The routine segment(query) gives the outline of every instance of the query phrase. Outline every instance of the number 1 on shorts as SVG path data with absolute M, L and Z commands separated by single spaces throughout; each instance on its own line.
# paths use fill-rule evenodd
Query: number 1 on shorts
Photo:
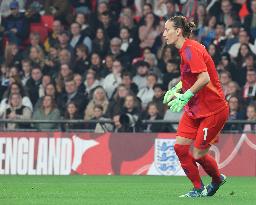
M 208 130 L 208 128 L 203 128 L 204 135 L 204 139 L 203 137 L 204 141 L 206 141 L 207 134 Z

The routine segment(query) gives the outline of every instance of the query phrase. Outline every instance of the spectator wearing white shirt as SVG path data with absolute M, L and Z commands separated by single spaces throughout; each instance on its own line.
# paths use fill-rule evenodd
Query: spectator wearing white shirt
M 240 44 L 248 44 L 251 50 L 255 55 L 256 53 L 256 49 L 255 45 L 254 45 L 249 42 L 249 38 L 250 39 L 248 34 L 246 30 L 242 29 L 241 29 L 239 33 L 239 42 L 236 43 L 232 45 L 228 52 L 231 56 L 232 58 L 236 58 L 238 55 L 240 46 L 242 45 Z
M 137 95 L 141 100 L 142 104 L 142 109 L 146 109 L 147 106 L 149 102 L 151 102 L 154 96 L 154 92 L 153 88 L 154 86 L 157 82 L 157 76 L 154 74 L 152 73 L 147 76 L 147 87 L 144 88 L 140 90 L 139 91 Z
M 112 72 L 106 76 L 106 77 L 103 82 L 103 86 L 107 93 L 108 99 L 110 99 L 112 97 L 113 93 L 118 86 L 122 81 L 121 77 L 122 65 L 120 61 L 118 60 L 113 61 Z
M 146 87 L 147 85 L 147 76 L 149 72 L 149 68 L 150 66 L 147 62 L 143 61 L 139 61 L 135 66 L 137 69 L 136 74 L 133 78 L 133 82 L 137 85 L 139 90 L 141 90 L 141 89 Z
M 71 30 L 72 38 L 70 40 L 70 44 L 72 48 L 74 48 L 81 43 L 82 43 L 87 46 L 87 47 L 90 53 L 92 50 L 92 42 L 89 36 L 83 36 L 81 33 L 81 25 L 79 23 L 75 22 L 73 23 L 72 23 L 70 28 Z

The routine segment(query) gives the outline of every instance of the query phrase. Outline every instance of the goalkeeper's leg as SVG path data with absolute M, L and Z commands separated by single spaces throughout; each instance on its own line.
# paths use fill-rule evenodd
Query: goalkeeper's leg
M 192 183 L 196 189 L 201 189 L 203 185 L 200 177 L 198 168 L 195 161 L 190 153 L 189 154 L 190 145 L 187 145 L 175 144 L 174 148 L 176 153 L 178 157 L 182 167 L 185 173 Z

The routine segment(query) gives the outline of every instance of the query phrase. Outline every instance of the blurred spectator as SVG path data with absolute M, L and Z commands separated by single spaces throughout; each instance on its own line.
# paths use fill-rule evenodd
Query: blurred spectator
M 32 112 L 33 111 L 33 107 L 32 104 L 23 87 L 22 84 L 15 83 L 11 83 L 5 93 L 1 101 L 0 106 L 0 115 L 2 114 L 9 102 L 8 101 L 10 97 L 11 94 L 20 94 L 22 98 L 22 105 L 29 108 Z
M 158 25 L 159 21 L 158 20 L 153 14 L 154 13 L 149 13 L 145 15 L 145 23 L 141 26 L 139 28 L 139 38 L 141 43 L 140 44 L 140 48 L 150 47 L 150 49 L 153 45 L 157 37 L 162 31 L 159 30 Z
M 252 12 L 247 16 L 245 17 L 244 22 L 244 26 L 248 33 L 250 33 L 252 38 L 255 39 L 256 37 L 256 16 L 255 18 L 256 14 L 256 3 L 255 1 L 251 1 L 251 3 L 250 7 Z
M 71 60 L 71 52 L 67 49 L 62 49 L 59 51 L 59 55 L 58 58 L 59 56 L 59 61 L 61 65 L 64 64 L 70 64 Z
M 104 28 L 105 31 L 108 37 L 111 39 L 118 36 L 119 26 L 115 21 L 112 21 L 111 17 L 109 12 L 102 12 L 104 13 L 100 14 L 99 18 L 100 22 L 100 27 Z
M 218 48 L 219 50 L 223 50 L 225 46 L 227 39 L 227 38 L 225 34 L 225 27 L 223 23 L 218 23 L 216 24 L 215 33 L 215 38 L 213 42 Z
M 92 118 L 88 120 L 100 120 L 103 116 L 103 107 L 100 105 L 95 105 L 92 109 Z M 88 124 L 86 126 L 87 129 L 91 130 L 95 130 L 97 123 L 98 122 L 88 122 Z M 103 128 L 103 132 L 105 131 Z M 101 123 L 100 124 L 101 126 Z
M 68 64 L 62 64 L 60 68 L 60 70 L 57 77 L 55 81 L 56 81 L 56 88 L 58 93 L 63 93 L 64 91 L 65 86 L 64 83 L 65 81 L 70 79 L 73 78 L 73 73 Z
M 234 61 L 232 60 L 231 59 L 229 54 L 227 53 L 223 53 L 221 56 L 221 60 L 218 66 L 217 65 L 217 70 L 221 73 L 223 71 L 228 71 L 231 75 L 232 80 L 236 81 L 241 86 L 243 86 L 245 82 L 246 71 L 241 67 L 238 67 Z
M 205 26 L 200 28 L 198 32 L 198 40 L 202 42 L 207 48 L 210 44 L 215 38 L 216 32 L 215 27 L 216 29 L 216 22 L 217 24 L 216 16 L 210 16 L 207 20 Z
M 113 125 L 109 123 L 105 123 L 100 122 L 96 123 L 89 123 L 92 125 L 89 125 L 91 130 L 92 129 L 93 129 L 95 133 L 100 133 L 109 132 L 113 130 Z M 92 120 L 109 120 L 109 118 L 104 117 L 103 112 L 104 114 L 103 107 L 100 105 L 96 105 L 94 108 L 94 118 L 93 116 Z
M 64 114 L 66 107 L 68 104 L 68 103 L 72 101 L 72 102 L 76 103 L 77 107 L 79 112 L 83 113 L 86 106 L 87 106 L 88 102 L 88 101 L 87 97 L 79 92 L 76 84 L 74 80 L 72 79 L 66 79 L 65 82 L 65 93 L 62 93 L 62 94 L 59 99 L 60 99 L 59 104 L 59 108 L 61 113 Z
M 147 62 L 143 61 L 139 61 L 139 62 L 135 64 L 136 71 L 136 75 L 133 77 L 133 81 L 138 87 L 140 91 L 141 89 L 146 87 L 147 85 L 147 76 L 149 72 L 149 64 Z
M 127 95 L 125 98 L 124 106 L 122 110 L 121 111 L 120 118 L 119 120 L 121 124 L 122 125 L 120 129 L 118 129 L 118 132 L 138 132 L 140 129 L 140 111 L 138 107 L 138 103 L 135 96 L 131 95 Z
M 103 57 L 107 54 L 109 47 L 109 39 L 105 32 L 103 28 L 99 27 L 101 28 L 97 28 L 96 33 L 96 35 L 92 43 L 92 46 L 93 52 L 99 53 L 100 56 Z
M 235 96 L 242 97 L 241 89 L 237 82 L 233 81 L 230 81 L 227 86 L 226 99 L 228 102 L 231 96 Z
M 11 0 L 2 0 L 0 3 L 0 8 L 1 16 L 4 17 L 8 17 L 6 16 L 10 15 L 11 11 L 10 8 L 10 3 L 13 1 Z
M 224 94 L 225 96 L 227 92 L 227 87 L 229 82 L 232 80 L 231 77 L 230 73 L 227 71 L 222 71 L 219 76 L 222 87 Z
M 177 11 L 179 10 L 177 9 L 178 7 L 176 3 L 178 2 L 175 0 L 167 0 L 166 3 L 167 14 L 164 16 L 164 19 L 165 21 L 172 17 L 177 15 L 181 15 L 181 13 Z
M 69 51 L 72 56 L 74 52 L 74 48 L 69 44 L 70 37 L 68 32 L 66 31 L 61 32 L 58 36 L 57 36 L 59 48 L 61 49 L 65 49 Z
M 138 87 L 133 81 L 132 76 L 130 72 L 126 71 L 127 72 L 123 72 L 121 76 L 122 78 L 122 84 L 135 95 L 137 95 L 138 91 Z
M 237 13 L 235 9 L 231 8 L 233 7 L 231 0 L 222 0 L 221 3 L 221 11 L 219 15 L 217 15 L 218 19 L 218 21 L 224 23 L 226 28 L 230 26 L 231 26 L 234 21 L 238 21 L 239 19 L 238 13 Z
M 167 10 L 165 2 L 165 0 L 157 0 L 152 2 L 154 3 L 153 6 L 153 10 L 154 14 L 158 15 L 156 16 L 160 16 L 162 17 L 166 15 L 167 14 Z
M 41 3 L 37 1 L 32 1 L 34 2 L 29 3 L 26 10 L 25 14 L 30 24 L 33 23 L 41 23 L 41 17 L 40 13 L 43 7 Z M 24 1 L 27 3 L 28 3 L 29 0 Z
M 256 108 L 255 104 L 249 104 L 247 107 L 246 114 L 247 120 L 250 121 L 256 121 Z M 244 127 L 243 131 L 246 132 L 255 132 L 256 130 L 256 125 L 254 124 L 245 124 Z
M 129 59 L 130 60 L 134 59 L 134 58 L 139 56 L 140 54 L 140 50 L 138 44 L 139 43 L 133 40 L 135 39 L 131 38 L 130 31 L 127 27 L 122 27 L 120 30 L 121 48 L 120 48 L 124 53 L 124 55 L 127 55 Z
M 52 83 L 48 83 L 44 88 L 44 96 L 40 97 L 36 103 L 34 107 L 34 109 L 40 108 L 41 106 L 45 95 L 52 96 L 52 97 L 55 101 L 57 104 L 58 100 L 58 96 L 55 85 Z
M 66 108 L 65 114 L 64 117 L 65 120 L 79 120 L 83 119 L 83 117 L 81 113 L 77 111 L 79 110 L 78 109 L 75 103 L 73 102 L 69 102 Z M 82 129 L 84 128 L 83 124 L 77 123 L 67 123 L 64 125 L 64 129 L 67 130 Z
M 85 45 L 81 44 L 79 45 L 77 45 L 76 49 L 75 47 L 76 53 L 76 58 L 72 67 L 73 67 L 73 72 L 76 73 L 83 75 L 86 73 L 90 66 L 89 53 L 88 49 Z
M 144 3 L 142 13 L 142 15 L 139 21 L 139 25 L 141 25 L 145 23 L 145 18 L 147 14 L 152 13 L 153 13 L 153 8 L 151 3 L 146 3 L 148 2 Z
M 167 64 L 169 60 L 174 60 L 175 56 L 175 52 L 177 52 L 177 49 L 173 47 L 169 46 L 167 46 L 165 45 L 160 51 L 159 49 L 158 56 L 158 66 L 162 73 L 165 73 L 166 72 L 166 68 L 165 70 Z
M 246 76 L 246 82 L 243 88 L 243 97 L 246 103 L 249 104 L 254 101 L 255 101 L 256 97 L 256 71 L 254 70 L 248 70 Z
M 54 16 L 55 20 L 56 19 L 62 20 L 61 21 L 66 23 L 70 23 L 72 19 L 72 15 L 71 8 L 72 8 L 69 2 L 69 0 L 45 0 L 44 2 L 44 6 L 46 14 Z
M 185 3 L 182 6 L 182 12 L 185 17 L 193 19 L 196 13 L 196 9 L 198 6 L 198 1 L 191 0 L 187 0 L 187 1 L 181 3 Z
M 104 58 L 103 63 L 104 69 L 110 73 L 112 70 L 114 60 L 114 56 L 110 54 L 108 55 L 106 55 L 105 60 Z
M 103 82 L 103 86 L 107 93 L 108 98 L 110 99 L 112 96 L 114 91 L 121 82 L 122 80 L 121 78 L 122 66 L 121 62 L 119 60 L 115 60 L 113 63 L 112 72 L 106 76 L 106 77 Z
M 87 95 L 87 93 L 85 91 L 85 86 L 83 82 L 83 78 L 82 75 L 81 75 L 77 73 L 75 74 L 74 74 L 73 78 L 78 88 L 78 92 L 83 93 L 81 94 Z
M 147 107 L 145 116 L 144 116 L 142 120 L 152 120 L 150 121 L 159 120 L 163 118 L 159 115 L 159 111 L 157 106 L 156 103 L 152 102 L 150 102 Z M 164 124 L 158 123 L 160 124 L 154 123 L 148 123 L 143 126 L 144 132 L 152 133 L 157 132 L 161 132 L 162 130 L 162 125 Z
M 40 86 L 39 91 L 39 97 L 43 97 L 45 94 L 45 90 L 47 85 L 53 82 L 51 76 L 49 75 L 43 75 L 42 80 L 42 86 Z
M 156 75 L 152 73 L 153 74 L 148 74 L 147 79 L 147 86 L 144 88 L 140 89 L 137 95 L 137 97 L 139 97 L 142 102 L 142 108 L 144 109 L 146 108 L 148 103 L 153 100 L 154 92 L 153 88 L 157 82 L 157 77 Z
M 149 68 L 149 73 L 153 73 L 157 75 L 158 79 L 158 81 L 160 81 L 161 83 L 162 79 L 162 75 L 163 75 L 159 69 L 157 65 L 157 59 L 155 55 L 156 54 L 150 53 L 146 53 L 148 54 L 144 54 L 144 61 L 148 63 L 150 67 Z
M 101 56 L 97 53 L 95 52 L 91 54 L 91 66 L 90 68 L 95 72 L 96 76 L 97 79 L 100 80 L 104 79 L 110 72 L 110 71 L 105 65 L 104 67 L 102 63 Z
M 36 65 L 41 67 L 42 68 L 44 67 L 45 59 L 44 53 L 43 49 L 39 46 L 38 45 L 36 46 L 31 46 L 30 50 L 29 57 L 30 60 L 32 65 L 34 66 Z
M 45 57 L 43 71 L 42 69 L 43 74 L 46 74 L 52 76 L 53 80 L 54 79 L 57 77 L 60 65 L 59 58 L 58 59 L 59 54 L 59 50 L 55 47 L 50 47 L 48 55 Z
M 86 89 L 86 93 L 89 94 L 89 98 L 91 98 L 92 94 L 92 92 L 94 89 L 95 88 L 100 85 L 100 83 L 95 77 L 95 73 L 93 72 L 88 72 L 86 75 L 86 80 L 85 78 L 84 84 Z
M 232 45 L 228 52 L 232 56 L 230 57 L 236 58 L 238 56 L 239 50 L 242 44 L 244 44 L 248 45 L 253 53 L 256 54 L 256 49 L 253 44 L 252 45 L 249 41 L 249 36 L 246 30 L 241 29 L 239 33 L 239 42 L 236 43 Z
M 0 76 L 0 99 L 2 99 L 4 93 L 8 87 L 9 85 L 8 70 L 7 66 L 4 64 L 1 65 Z
M 44 43 L 44 47 L 47 52 L 49 52 L 50 47 L 57 44 L 58 42 L 58 36 L 63 32 L 63 28 L 64 29 L 61 21 L 57 19 L 56 18 L 53 22 L 52 28 L 52 32 L 49 33 L 47 38 Z
M 169 60 L 166 65 L 166 69 L 165 67 L 166 72 L 164 73 L 163 80 L 163 88 L 164 90 L 168 90 L 169 89 L 169 85 L 172 80 L 178 78 L 180 76 L 180 72 L 178 66 L 178 61 L 176 60 Z
M 195 13 L 194 18 L 193 20 L 197 27 L 198 30 L 199 28 L 199 30 L 206 25 L 207 21 L 207 14 L 206 5 L 202 3 L 200 3 L 197 8 Z
M 220 58 L 220 52 L 216 45 L 212 43 L 210 43 L 207 50 L 208 50 L 208 52 L 212 58 L 216 66 L 219 64 Z
M 247 56 L 252 54 L 253 56 L 253 53 L 248 44 L 242 43 L 240 46 L 238 53 L 238 55 L 235 59 L 236 63 L 237 63 L 238 67 L 241 67 L 245 65 L 245 60 Z
M 60 120 L 60 112 L 56 107 L 55 101 L 53 97 L 47 95 L 43 97 L 43 99 L 42 103 L 40 107 L 34 111 L 32 119 L 35 120 L 52 120 L 52 121 L 56 120 Z M 59 125 L 56 123 L 34 123 L 33 126 L 34 127 L 39 130 L 46 130 L 59 129 Z
M 30 50 L 32 46 L 37 47 L 37 46 L 41 47 L 40 40 L 40 34 L 36 32 L 31 33 L 29 35 L 28 44 L 23 52 L 23 56 L 27 58 L 28 58 L 30 51 Z
M 119 115 L 124 104 L 124 100 L 127 95 L 128 95 L 130 90 L 123 84 L 121 84 L 117 87 L 116 91 L 113 96 L 109 102 L 109 103 L 106 114 L 108 117 L 112 118 L 116 115 Z
M 85 120 L 89 120 L 93 118 L 94 108 L 97 104 L 98 105 L 102 106 L 103 110 L 103 114 L 105 114 L 106 113 L 109 102 L 105 91 L 100 85 L 99 87 L 95 88 L 92 99 L 88 104 L 86 108 L 84 118 Z
M 112 40 L 111 38 L 110 45 L 110 49 L 108 54 L 113 56 L 116 60 L 118 60 L 122 62 L 122 64 L 126 65 L 129 64 L 129 56 L 122 51 L 121 48 L 121 43 L 122 43 L 120 38 L 116 37 L 115 36 Z
M 120 122 L 120 115 L 115 115 L 115 117 L 114 115 L 112 119 L 114 124 L 113 132 L 119 132 L 121 130 L 122 126 L 122 124 Z
M 167 107 L 167 106 L 163 104 L 164 93 L 164 89 L 162 84 L 155 84 L 153 88 L 154 92 L 154 97 L 153 95 L 152 101 L 157 107 L 158 112 L 159 116 L 163 117 L 166 111 Z
M 229 116 L 229 120 L 240 120 L 245 119 L 245 115 L 244 111 L 242 107 L 242 103 L 240 102 L 239 98 L 235 96 L 231 96 L 229 99 L 228 103 L 229 105 L 229 112 L 230 110 Z M 227 124 L 224 126 L 224 130 L 235 131 L 241 131 L 242 129 L 241 125 L 237 124 Z
M 120 21 L 120 26 L 121 28 L 124 27 L 128 28 L 130 32 L 130 37 L 134 39 L 134 41 L 138 42 L 138 28 L 136 24 L 134 22 L 132 15 L 124 14 L 121 13 L 119 21 Z
M 88 36 L 92 39 L 94 35 L 90 25 L 89 24 L 88 20 L 88 16 L 81 12 L 78 12 L 77 14 L 76 12 L 75 21 L 81 25 L 81 34 L 84 36 Z M 86 1 L 90 2 L 88 0 Z
M 42 72 L 40 66 L 36 66 L 32 68 L 31 74 L 31 78 L 27 80 L 26 85 L 26 86 L 28 93 L 30 99 L 33 105 L 35 105 L 39 97 L 39 92 L 40 88 L 42 85 L 42 76 L 43 78 Z
M 99 20 L 101 16 L 102 13 L 110 11 L 109 10 L 109 6 L 107 2 L 105 1 L 100 1 L 99 3 L 98 1 L 97 8 L 96 12 L 92 12 L 90 15 L 89 19 L 89 23 L 92 27 L 92 28 L 95 32 L 97 28 L 101 26 L 100 24 L 100 20 Z
M 91 11 L 92 7 L 92 3 L 91 2 L 93 1 L 89 0 L 72 0 L 70 1 L 72 5 L 76 10 L 78 12 L 89 13 Z
M 239 38 L 238 38 L 241 27 L 241 23 L 237 21 L 235 22 L 233 22 L 232 26 L 231 24 L 230 32 L 228 34 L 228 38 L 225 44 L 224 51 L 222 52 L 228 52 L 232 45 L 238 42 L 239 40 Z
M 21 45 L 24 40 L 28 37 L 29 29 L 29 25 L 27 20 L 24 14 L 19 12 L 19 3 L 16 1 L 12 1 L 9 5 L 10 11 L 11 11 L 10 15 L 5 18 L 2 19 L 2 23 L 4 27 L 5 31 L 5 33 L 7 36 L 9 41 L 15 43 L 19 45 Z
M 78 45 L 83 44 L 87 47 L 89 52 L 93 51 L 92 50 L 92 42 L 89 36 L 83 36 L 81 32 L 81 25 L 79 23 L 75 22 L 73 22 L 70 27 L 71 33 L 72 37 L 71 35 L 70 43 L 71 47 L 75 49 Z
M 32 110 L 28 107 L 24 106 L 22 103 L 22 96 L 18 93 L 11 93 L 9 97 L 9 102 L 7 106 L 5 108 L 3 112 L 1 117 L 2 119 L 17 120 L 28 120 L 30 119 L 32 114 Z M 26 129 L 24 128 L 28 128 L 28 124 L 24 123 L 7 123 L 6 129 L 9 130 L 13 130 L 21 128 Z
M 11 43 L 7 43 L 5 49 L 4 53 L 4 57 L 5 63 L 7 67 L 16 66 L 20 68 L 22 57 L 22 56 L 21 52 L 20 52 L 17 44 L 15 43 L 9 42 Z

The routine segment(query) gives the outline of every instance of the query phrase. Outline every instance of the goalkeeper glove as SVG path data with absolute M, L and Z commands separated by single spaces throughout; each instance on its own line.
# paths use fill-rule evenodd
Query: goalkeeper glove
M 181 81 L 173 87 L 165 93 L 165 94 L 164 98 L 163 103 L 166 104 L 171 101 L 171 100 L 175 95 L 177 93 L 181 90 L 182 86 L 182 82 Z
M 168 103 L 168 107 L 169 106 L 171 111 L 174 112 L 180 112 L 183 108 L 189 101 L 194 95 L 189 88 L 184 94 L 175 93 L 177 94 L 175 94 L 176 98 Z

